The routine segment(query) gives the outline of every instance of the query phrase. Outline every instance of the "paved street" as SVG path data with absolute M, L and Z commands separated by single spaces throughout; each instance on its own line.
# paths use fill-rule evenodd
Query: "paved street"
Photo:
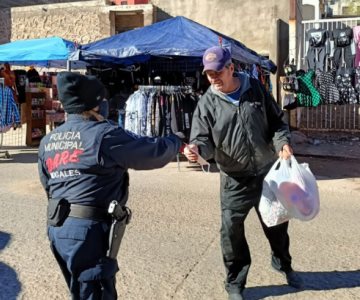
M 219 207 L 218 192 L 219 188 L 218 173 L 206 174 L 186 162 L 180 162 L 180 172 L 175 162 L 158 171 L 131 171 L 131 194 L 129 204 L 134 213 L 133 221 L 128 228 L 119 255 L 120 269 L 117 285 L 120 299 L 130 300 L 149 299 L 157 300 L 166 299 L 189 300 L 208 299 L 227 300 L 223 285 L 224 274 L 219 243 Z M 360 299 L 360 229 L 360 160 L 347 160 L 343 161 L 320 158 L 299 157 L 299 160 L 310 162 L 310 167 L 317 176 L 321 197 L 321 210 L 317 218 L 309 222 L 292 221 L 290 225 L 291 247 L 294 268 L 300 271 L 306 285 L 304 290 L 298 291 L 284 285 L 284 279 L 270 268 L 269 247 L 254 212 L 249 215 L 246 228 L 253 261 L 248 280 L 248 288 L 245 293 L 245 299 Z M 46 199 L 38 180 L 36 160 L 36 150 L 27 148 L 12 152 L 12 160 L 0 160 L 0 300 L 12 300 L 16 299 L 33 300 L 68 299 L 65 283 L 48 246 L 45 222 Z

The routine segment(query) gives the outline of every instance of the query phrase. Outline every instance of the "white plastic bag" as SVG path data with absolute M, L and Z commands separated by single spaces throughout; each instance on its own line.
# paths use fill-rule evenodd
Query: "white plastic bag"
M 289 160 L 278 159 L 278 160 L 270 170 L 264 181 L 266 181 L 270 190 L 274 193 L 276 200 L 278 200 L 286 210 L 289 216 L 304 221 L 312 220 L 319 212 L 320 202 L 318 189 L 315 177 L 310 170 L 307 163 L 299 164 L 293 155 Z
M 259 205 L 259 211 L 263 221 L 267 225 L 265 226 L 271 227 L 285 222 L 291 219 L 289 212 L 285 209 L 281 202 L 277 200 L 275 195 L 272 190 L 271 190 L 267 181 L 268 178 L 264 178 L 262 193 Z

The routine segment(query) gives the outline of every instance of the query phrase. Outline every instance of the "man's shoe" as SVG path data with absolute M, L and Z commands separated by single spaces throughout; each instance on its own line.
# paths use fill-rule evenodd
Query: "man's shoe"
M 300 276 L 296 272 L 292 270 L 293 271 L 286 272 L 279 270 L 273 266 L 271 267 L 277 272 L 282 274 L 286 278 L 287 282 L 288 285 L 294 288 L 299 289 L 303 288 L 303 281 Z
M 228 300 L 243 300 L 242 294 L 240 293 L 230 293 L 229 296 Z
M 299 289 L 303 288 L 303 281 L 299 275 L 294 271 L 289 271 L 291 272 L 286 273 L 286 278 L 288 285 L 294 288 Z

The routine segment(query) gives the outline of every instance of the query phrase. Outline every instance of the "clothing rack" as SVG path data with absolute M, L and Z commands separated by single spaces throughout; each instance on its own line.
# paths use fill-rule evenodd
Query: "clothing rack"
M 142 85 L 138 86 L 138 88 L 140 91 L 147 92 L 161 92 L 172 93 L 181 92 L 188 93 L 192 93 L 192 87 L 190 86 L 184 86 L 156 85 Z
M 2 104 L 0 108 L 0 124 L 3 124 L 2 120 L 3 116 L 3 112 L 4 98 L 5 97 L 4 95 L 5 83 L 4 78 L 0 78 L 0 85 L 2 93 L 2 100 L 3 98 Z M 1 127 L 0 130 L 0 157 L 8 158 L 12 158 L 7 150 L 1 150 L 3 145 L 3 132 Z
M 191 86 L 184 86 L 164 85 L 141 85 L 140 87 L 139 85 L 139 90 L 145 92 L 158 92 L 173 93 L 182 92 L 186 94 L 190 94 L 194 91 L 193 90 Z M 176 158 L 178 172 L 180 172 L 180 153 L 181 152 L 177 153 Z M 167 116 L 166 121 L 166 128 L 170 128 L 169 120 Z

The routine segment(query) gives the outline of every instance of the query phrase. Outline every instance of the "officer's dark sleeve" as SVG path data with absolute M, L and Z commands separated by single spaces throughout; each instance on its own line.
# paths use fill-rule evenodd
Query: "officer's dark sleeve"
M 117 163 L 116 164 L 125 169 L 147 170 L 161 168 L 174 159 L 179 151 L 181 145 L 181 141 L 177 136 L 173 135 L 166 137 L 157 138 L 145 137 L 140 137 L 120 128 L 105 135 L 100 150 L 104 159 L 104 163 L 106 166 L 108 158 L 109 159 Z
M 42 153 L 41 149 L 39 149 L 38 160 L 38 170 L 40 181 L 48 197 L 49 197 L 49 193 L 48 178 L 47 172 L 45 168 L 45 164 L 42 158 Z
M 270 131 L 273 135 L 272 138 L 276 153 L 282 150 L 282 147 L 286 144 L 290 144 L 290 133 L 288 124 L 284 122 L 283 118 L 284 116 L 283 112 L 273 98 L 268 92 L 263 89 L 265 96 L 265 101 L 266 113 L 269 127 Z

